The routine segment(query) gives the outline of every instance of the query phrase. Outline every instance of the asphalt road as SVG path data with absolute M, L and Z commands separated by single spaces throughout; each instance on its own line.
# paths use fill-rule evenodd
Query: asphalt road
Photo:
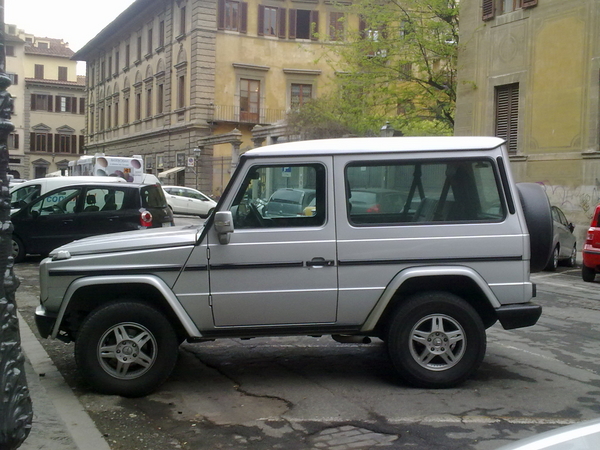
M 406 386 L 394 376 L 382 343 L 378 341 L 368 345 L 340 344 L 327 337 L 264 338 L 249 340 L 229 339 L 199 344 L 182 344 L 175 373 L 159 391 L 145 398 L 135 399 L 98 395 L 89 391 L 75 370 L 72 344 L 43 340 L 43 345 L 113 450 L 218 449 L 323 449 L 328 450 L 388 448 L 490 450 L 512 441 L 563 425 L 600 416 L 600 283 L 583 283 L 579 269 L 560 268 L 556 273 L 543 272 L 532 276 L 538 287 L 538 302 L 545 306 L 542 317 L 536 326 L 507 332 L 497 325 L 488 330 L 488 349 L 485 360 L 476 375 L 459 388 L 443 390 L 423 390 Z M 37 257 L 15 267 L 22 284 L 16 297 L 22 315 L 33 328 L 32 316 L 37 302 Z

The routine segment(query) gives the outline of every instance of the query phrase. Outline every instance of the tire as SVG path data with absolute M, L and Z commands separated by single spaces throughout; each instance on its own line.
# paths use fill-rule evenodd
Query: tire
M 414 386 L 426 388 L 447 388 L 455 386 L 463 382 L 476 371 L 484 357 L 486 349 L 486 335 L 484 326 L 480 317 L 471 305 L 458 296 L 444 292 L 427 292 L 412 296 L 393 313 L 387 332 L 386 342 L 391 361 L 397 373 L 406 381 Z
M 596 274 L 596 272 L 594 268 L 590 268 L 584 265 L 582 265 L 582 277 L 583 281 L 588 282 L 593 282 L 595 278 Z
M 566 267 L 575 267 L 576 263 L 577 255 L 577 249 L 575 244 L 574 247 L 573 247 L 569 258 L 564 263 Z
M 560 250 L 558 244 L 554 249 L 550 258 L 545 268 L 545 270 L 550 271 L 555 271 L 558 267 Z
M 162 313 L 143 303 L 135 301 L 121 301 L 99 307 L 86 318 L 79 331 L 75 345 L 75 358 L 80 373 L 93 389 L 104 394 L 113 394 L 129 397 L 138 397 L 146 395 L 154 391 L 168 378 L 175 366 L 177 359 L 179 342 L 172 326 Z
M 26 252 L 23 243 L 19 237 L 13 235 L 12 238 L 12 254 L 11 254 L 13 258 L 15 263 L 23 262 L 26 256 Z
M 543 270 L 547 265 L 553 249 L 553 223 L 550 204 L 547 196 L 542 186 L 535 183 L 518 183 L 517 188 L 530 238 L 530 271 L 533 273 Z

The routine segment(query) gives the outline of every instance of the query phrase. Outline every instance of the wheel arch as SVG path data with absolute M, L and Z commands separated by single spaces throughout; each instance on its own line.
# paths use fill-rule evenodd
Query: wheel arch
M 406 269 L 398 274 L 389 284 L 368 317 L 361 331 L 366 332 L 376 330 L 378 334 L 382 333 L 395 309 L 414 294 L 427 291 L 442 291 L 449 292 L 462 298 L 477 311 L 487 329 L 498 320 L 494 309 L 502 306 L 487 284 L 476 271 L 466 267 L 438 266 Z
M 169 287 L 159 278 L 149 275 L 145 276 L 103 276 L 79 278 L 70 285 L 63 299 L 51 337 L 56 338 L 61 330 L 68 331 L 72 338 L 87 315 L 101 305 L 116 302 L 120 299 L 137 299 L 161 311 L 171 323 L 180 338 L 201 337 L 201 333 Z

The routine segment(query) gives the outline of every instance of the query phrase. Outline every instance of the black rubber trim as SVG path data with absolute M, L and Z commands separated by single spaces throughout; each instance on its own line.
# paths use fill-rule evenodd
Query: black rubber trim
M 150 274 L 158 272 L 179 272 L 182 270 L 182 266 L 148 266 L 141 268 L 122 268 L 118 267 L 114 268 L 107 268 L 99 270 L 95 269 L 93 270 L 85 268 L 79 269 L 70 269 L 66 270 L 56 269 L 49 270 L 48 275 L 53 277 L 56 276 L 92 276 L 119 275 L 129 275 Z M 206 266 L 202 269 L 199 268 L 194 270 L 206 270 Z
M 493 257 L 467 258 L 449 258 L 427 259 L 409 259 L 387 260 L 338 260 L 338 266 L 377 265 L 414 264 L 418 263 L 418 265 L 447 264 L 472 263 L 477 262 L 522 261 L 524 256 Z
M 512 195 L 510 191 L 508 179 L 505 166 L 504 161 L 502 157 L 498 157 L 497 160 L 498 166 L 500 171 L 500 175 L 509 211 L 510 215 L 515 214 L 516 211 L 514 201 Z
M 256 263 L 224 264 L 210 264 L 209 267 L 210 270 L 226 270 L 249 269 L 262 269 L 285 268 L 300 268 L 304 267 L 304 263 L 301 261 L 297 262 L 286 262 Z
M 528 304 L 506 305 L 495 310 L 499 321 L 505 330 L 527 327 L 535 325 L 540 317 L 542 312 L 542 306 L 532 303 L 526 303 Z
M 294 336 L 301 335 L 305 336 L 310 335 L 352 334 L 357 334 L 362 327 L 359 325 L 351 325 L 311 324 L 309 325 L 276 325 L 274 326 L 260 325 L 250 327 L 246 326 L 242 327 L 240 326 L 220 327 L 216 329 L 206 330 L 202 330 L 202 334 L 203 338 L 230 337 L 244 337 L 249 338 L 263 336 Z

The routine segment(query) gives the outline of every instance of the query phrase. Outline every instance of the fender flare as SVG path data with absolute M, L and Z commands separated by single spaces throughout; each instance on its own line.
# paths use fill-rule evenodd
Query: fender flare
M 405 269 L 398 273 L 386 287 L 382 294 L 361 328 L 361 332 L 369 332 L 376 328 L 379 321 L 396 292 L 404 282 L 410 279 L 418 277 L 449 276 L 459 276 L 466 277 L 474 281 L 481 290 L 487 299 L 491 307 L 495 310 L 502 305 L 484 279 L 475 271 L 469 267 L 461 266 L 424 266 L 422 267 L 413 267 Z
M 57 336 L 66 311 L 73 297 L 78 290 L 84 287 L 91 286 L 115 284 L 143 284 L 151 286 L 160 292 L 186 332 L 189 338 L 202 338 L 202 335 L 187 312 L 180 303 L 177 297 L 164 281 L 157 277 L 149 275 L 128 275 L 123 276 L 98 276 L 78 278 L 70 284 L 63 298 L 52 333 L 49 337 L 54 338 Z

